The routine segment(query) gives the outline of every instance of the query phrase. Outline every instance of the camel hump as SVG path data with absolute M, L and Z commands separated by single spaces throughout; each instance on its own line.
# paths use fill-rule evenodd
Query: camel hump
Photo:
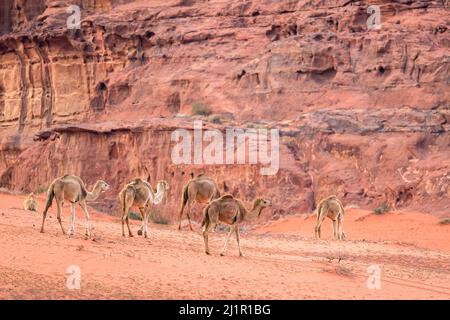
M 224 199 L 234 199 L 234 197 L 230 194 L 225 194 L 227 195 L 224 195 L 221 197 L 222 201 Z
M 81 188 L 81 196 L 83 199 L 87 197 L 88 192 L 84 182 L 80 177 L 76 176 L 67 175 L 65 176 L 70 177 L 78 181 L 79 184 Z
M 331 195 L 327 197 L 322 199 L 320 202 L 323 203 L 325 203 L 332 200 L 336 200 L 339 201 L 338 197 L 335 195 Z
M 134 185 L 142 182 L 143 180 L 139 178 L 136 178 L 132 180 L 128 183 L 131 184 L 133 184 Z

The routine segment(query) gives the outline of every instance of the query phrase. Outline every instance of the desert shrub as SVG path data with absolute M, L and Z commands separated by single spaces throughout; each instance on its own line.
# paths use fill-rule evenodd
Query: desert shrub
M 212 111 L 210 107 L 202 102 L 200 102 L 196 101 L 198 102 L 193 102 L 191 106 L 192 109 L 191 110 L 192 115 L 197 115 L 208 116 L 212 114 Z
M 157 224 L 161 224 L 165 225 L 169 224 L 169 220 L 163 215 L 161 213 L 158 209 L 153 209 L 155 210 L 152 210 L 149 217 L 151 221 Z
M 230 230 L 230 226 L 223 224 L 218 224 L 217 226 L 216 224 L 215 231 L 220 232 L 229 232 Z
M 269 129 L 267 125 L 268 124 L 260 123 L 248 123 L 246 127 L 248 128 L 255 129 Z
M 129 214 L 129 218 L 133 220 L 137 220 L 142 221 L 142 217 L 141 214 L 136 212 L 130 211 Z
M 390 208 L 389 207 L 386 203 L 381 204 L 378 208 L 373 209 L 373 213 L 377 215 L 379 215 L 389 212 Z
M 444 218 L 442 219 L 438 222 L 440 225 L 449 225 L 450 223 L 450 218 Z
M 218 124 L 222 123 L 222 120 L 220 115 L 213 115 L 212 117 L 211 115 L 210 121 L 213 123 Z
M 295 150 L 297 148 L 296 139 L 292 137 L 283 136 L 282 138 L 282 142 L 291 150 Z
M 48 187 L 46 186 L 39 186 L 36 190 L 36 192 L 34 193 L 39 194 L 46 193 L 48 189 Z

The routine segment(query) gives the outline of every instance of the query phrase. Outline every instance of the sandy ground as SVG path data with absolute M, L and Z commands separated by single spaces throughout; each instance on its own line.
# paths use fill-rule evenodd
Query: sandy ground
M 178 231 L 174 225 L 150 225 L 151 234 L 149 240 L 141 237 L 122 238 L 119 219 L 103 215 L 92 210 L 91 220 L 94 227 L 93 239 L 84 239 L 81 212 L 77 211 L 77 234 L 71 237 L 62 235 L 55 217 L 55 206 L 51 209 L 44 234 L 38 233 L 42 215 L 21 210 L 22 196 L 0 194 L 0 299 L 7 299 L 275 299 L 450 299 L 450 225 L 437 225 L 438 218 L 416 212 L 399 212 L 376 216 L 360 209 L 349 209 L 346 213 L 345 229 L 348 240 L 344 242 L 330 241 L 331 221 L 326 221 L 323 227 L 324 240 L 313 240 L 314 217 L 293 216 L 264 225 L 242 234 L 242 245 L 246 257 L 239 258 L 234 236 L 225 257 L 218 256 L 226 234 L 222 232 L 211 233 L 210 241 L 212 256 L 205 255 L 200 231 Z M 67 289 L 67 268 L 72 265 L 79 266 L 81 273 L 81 289 Z M 367 282 L 369 275 L 367 268 L 372 265 L 380 267 L 380 289 L 368 289 Z M 66 230 L 69 222 L 68 208 L 64 209 L 63 222 Z M 139 227 L 136 222 L 132 225 L 135 233 Z M 43 197 L 38 205 L 43 208 Z

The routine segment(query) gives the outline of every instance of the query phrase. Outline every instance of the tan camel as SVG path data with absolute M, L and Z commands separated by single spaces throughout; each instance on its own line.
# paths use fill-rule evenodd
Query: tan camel
M 61 227 L 63 234 L 65 234 L 61 221 L 61 217 L 63 202 L 66 201 L 70 202 L 71 208 L 71 225 L 68 231 L 69 236 L 75 233 L 75 205 L 78 203 L 85 213 L 85 235 L 90 236 L 89 214 L 87 208 L 86 201 L 93 201 L 97 200 L 101 193 L 109 189 L 110 187 L 104 180 L 98 180 L 95 185 L 92 192 L 89 192 L 86 188 L 84 183 L 81 178 L 71 175 L 65 175 L 65 176 L 55 179 L 51 184 L 48 190 L 46 206 L 43 214 L 43 218 L 41 230 L 42 234 L 44 231 L 44 225 L 47 213 L 52 204 L 53 199 L 55 198 L 57 206 L 57 219 Z
M 24 210 L 35 211 L 36 213 L 37 209 L 37 201 L 36 201 L 34 193 L 32 193 L 27 196 L 28 197 L 24 200 L 23 204 Z
M 165 180 L 158 181 L 156 189 L 156 194 L 150 184 L 146 181 L 138 178 L 130 182 L 123 188 L 119 194 L 119 199 L 122 212 L 122 235 L 125 236 L 124 225 L 126 221 L 130 237 L 133 237 L 129 223 L 129 211 L 132 206 L 136 206 L 138 207 L 142 217 L 142 226 L 138 233 L 140 236 L 143 232 L 146 239 L 148 236 L 148 222 L 150 210 L 152 204 L 158 204 L 162 202 L 164 196 L 170 188 L 168 184 Z
M 333 221 L 333 235 L 334 239 L 343 240 L 345 239 L 345 235 L 343 230 L 344 214 L 344 209 L 342 204 L 339 200 L 335 195 L 332 195 L 320 201 L 316 211 L 317 217 L 315 230 L 315 234 L 316 238 L 320 238 L 321 234 L 321 226 L 325 218 L 328 217 Z
M 204 175 L 200 175 L 194 178 L 191 173 L 191 179 L 186 185 L 183 189 L 182 198 L 182 203 L 180 212 L 179 225 L 178 229 L 181 230 L 181 226 L 183 211 L 186 205 L 188 206 L 187 211 L 187 215 L 191 232 L 193 230 L 190 219 L 191 207 L 194 201 L 200 203 L 205 204 L 211 201 L 220 197 L 220 192 L 217 184 L 215 180 Z
M 236 199 L 231 195 L 225 195 L 220 198 L 215 200 L 208 204 L 204 210 L 204 216 L 202 224 L 203 228 L 203 234 L 206 254 L 210 255 L 208 243 L 208 233 L 220 222 L 230 225 L 230 230 L 220 255 L 224 255 L 227 246 L 232 233 L 235 233 L 239 250 L 239 255 L 243 256 L 240 245 L 239 223 L 243 221 L 247 221 L 255 219 L 261 215 L 262 209 L 271 205 L 270 201 L 259 198 L 254 201 L 252 211 L 247 211 L 240 200 Z

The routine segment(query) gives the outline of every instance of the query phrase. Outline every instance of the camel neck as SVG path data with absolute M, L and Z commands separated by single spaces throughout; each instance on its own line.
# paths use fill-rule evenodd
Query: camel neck
M 149 200 L 154 204 L 158 204 L 162 202 L 164 195 L 165 192 L 163 187 L 159 185 L 158 184 L 156 193 L 155 194 L 151 188 L 150 191 Z
M 246 220 L 253 220 L 257 218 L 262 209 L 262 207 L 258 205 L 259 206 L 255 206 L 251 211 L 246 210 L 245 219 Z
M 98 199 L 99 196 L 101 191 L 100 189 L 99 182 L 97 182 L 94 187 L 92 191 L 93 192 L 89 192 L 88 190 L 86 200 L 90 201 L 94 201 Z

